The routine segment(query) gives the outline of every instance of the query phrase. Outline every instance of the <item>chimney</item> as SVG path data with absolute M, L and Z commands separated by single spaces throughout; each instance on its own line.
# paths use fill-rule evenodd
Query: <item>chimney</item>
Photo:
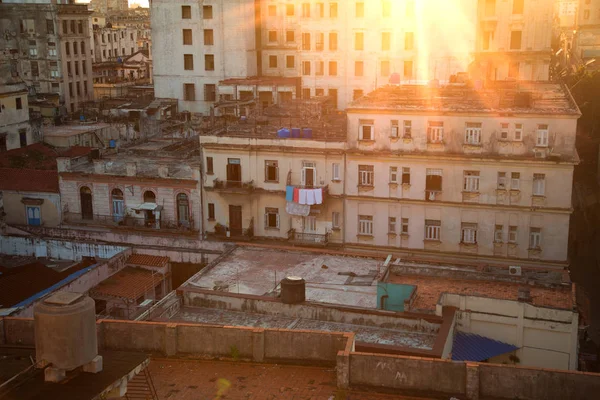
M 105 164 L 103 160 L 93 160 L 94 172 L 96 174 L 104 174 L 105 172 Z
M 57 169 L 59 173 L 62 172 L 70 172 L 71 168 L 71 159 L 67 157 L 59 157 L 55 160 L 57 160 Z
M 160 178 L 166 178 L 168 177 L 169 173 L 168 165 L 164 164 L 158 164 L 158 174 Z
M 95 309 L 95 301 L 85 294 L 69 292 L 57 292 L 34 306 L 34 326 L 37 367 L 44 368 L 45 382 L 59 382 L 65 379 L 68 372 L 81 367 L 84 372 L 99 373 L 102 369 L 102 356 L 98 356 L 98 350 Z
M 136 162 L 127 162 L 126 165 L 126 170 L 127 176 L 136 176 L 137 174 L 137 166 Z

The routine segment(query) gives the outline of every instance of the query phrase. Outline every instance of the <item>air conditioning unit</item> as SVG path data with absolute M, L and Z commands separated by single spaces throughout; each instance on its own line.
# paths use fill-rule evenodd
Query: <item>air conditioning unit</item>
M 546 151 L 544 150 L 534 150 L 535 159 L 536 158 L 546 158 Z
M 519 266 L 510 266 L 509 269 L 509 275 L 514 276 L 521 276 L 522 272 L 521 267 Z

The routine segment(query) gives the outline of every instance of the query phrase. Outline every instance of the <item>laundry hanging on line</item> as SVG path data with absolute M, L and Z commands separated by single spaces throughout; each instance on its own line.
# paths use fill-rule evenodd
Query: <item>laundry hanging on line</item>
M 322 187 L 317 189 L 299 189 L 299 194 L 297 203 L 302 204 L 311 205 L 315 205 L 322 204 L 323 200 Z
M 303 216 L 304 217 L 308 216 L 310 213 L 310 206 L 308 205 L 302 205 L 297 203 L 291 202 L 287 202 L 286 207 L 286 212 L 291 215 Z

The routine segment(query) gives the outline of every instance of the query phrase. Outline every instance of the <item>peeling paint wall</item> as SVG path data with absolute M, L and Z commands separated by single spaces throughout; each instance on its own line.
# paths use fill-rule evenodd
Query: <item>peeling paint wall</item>
M 92 257 L 109 259 L 128 248 L 123 246 L 108 245 L 89 243 L 81 243 L 47 239 L 47 240 L 30 237 L 6 236 L 0 236 L 0 253 L 10 255 L 40 257 L 45 257 L 63 260 L 80 260 L 84 257 Z

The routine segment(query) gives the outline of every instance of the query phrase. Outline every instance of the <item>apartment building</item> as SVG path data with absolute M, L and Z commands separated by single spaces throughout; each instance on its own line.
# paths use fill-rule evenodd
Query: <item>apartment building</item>
M 0 152 L 4 152 L 8 150 L 24 147 L 35 142 L 37 138 L 33 135 L 30 123 L 28 100 L 28 89 L 22 80 L 17 76 L 13 76 L 10 63 L 0 61 Z
M 155 93 L 158 98 L 179 98 L 179 109 L 191 112 L 209 114 L 214 103 L 217 99 L 217 85 L 219 81 L 229 78 L 255 76 L 257 72 L 254 19 L 255 15 L 254 0 L 215 0 L 200 2 L 189 0 L 154 0 L 151 5 L 151 19 L 153 43 L 153 52 L 159 56 L 154 59 L 154 71 Z
M 102 13 L 106 13 L 112 11 L 124 11 L 129 9 L 128 0 L 91 0 L 89 4 L 89 8 Z
M 96 63 L 121 60 L 132 55 L 138 51 L 138 30 L 132 27 L 110 25 L 102 27 L 94 28 L 93 32 L 94 44 L 94 62 Z
M 92 79 L 92 70 L 91 66 L 93 53 L 91 38 L 90 13 L 87 9 L 87 5 L 73 4 L 68 0 L 60 1 L 42 0 L 32 3 L 22 0 L 0 3 L 0 28 L 4 33 L 0 39 L 0 45 L 4 50 L 1 56 L 13 64 L 13 74 L 24 80 L 31 94 L 52 93 L 59 93 L 68 111 L 72 112 L 78 109 L 80 102 L 93 100 Z
M 332 242 L 342 243 L 341 226 L 343 211 L 343 171 L 346 134 L 346 115 L 336 113 L 327 98 L 319 100 L 297 100 L 284 107 L 272 106 L 259 114 L 251 113 L 238 123 L 220 126 L 200 138 L 204 163 L 203 178 L 204 227 L 210 236 L 248 240 L 255 236 L 266 237 L 277 240 L 288 240 L 292 243 L 324 246 Z M 293 192 L 301 190 L 317 193 L 320 198 L 311 203 L 293 198 Z M 289 128 L 280 129 L 281 124 Z
M 576 23 L 573 29 L 574 30 L 573 41 L 571 56 L 573 57 L 572 62 L 576 64 L 584 63 L 600 56 L 600 1 L 596 0 L 579 0 L 578 9 L 576 16 Z M 593 67 L 597 67 L 597 63 L 594 63 Z
M 495 257 L 542 260 L 548 262 L 566 262 L 569 218 L 572 211 L 571 194 L 574 167 L 578 162 L 575 141 L 576 126 L 580 113 L 568 90 L 562 85 L 546 83 L 488 82 L 479 88 L 456 84 L 441 87 L 393 86 L 382 88 L 354 102 L 348 109 L 348 144 L 346 168 L 344 233 L 346 245 L 415 249 L 429 251 Z
M 157 95 L 191 99 L 183 93 L 182 73 L 195 86 L 188 86 L 190 92 L 205 84 L 213 85 L 216 73 L 197 65 L 197 57 L 214 60 L 214 71 L 222 71 L 221 77 L 239 78 L 252 76 L 254 72 L 266 76 L 302 77 L 302 97 L 329 95 L 341 110 L 353 100 L 391 81 L 397 83 L 423 83 L 432 80 L 448 81 L 460 72 L 467 72 L 474 61 L 477 68 L 483 67 L 482 78 L 497 79 L 547 80 L 551 51 L 550 46 L 554 6 L 553 0 L 536 1 L 456 0 L 451 2 L 403 0 L 360 1 L 350 0 L 327 1 L 321 0 L 251 0 L 228 2 L 230 12 L 223 18 L 216 17 L 223 9 L 222 1 L 210 0 L 201 4 L 210 17 L 206 17 L 196 3 L 181 1 L 173 2 L 155 1 L 151 4 L 154 34 L 165 38 L 156 51 L 165 55 L 157 69 Z M 211 113 L 212 91 L 206 90 L 210 95 L 194 100 L 182 100 L 181 108 L 195 112 Z M 235 52 L 220 56 L 218 50 L 220 37 L 227 42 L 235 42 Z M 206 48 L 204 53 L 195 54 L 186 50 L 196 46 L 198 35 Z M 247 68 L 233 70 L 228 62 L 239 55 L 236 64 Z M 235 37 L 242 29 L 244 40 L 227 41 L 228 37 Z M 181 27 L 182 33 L 173 39 L 172 26 Z
M 501 80 L 509 79 L 524 80 L 545 81 L 549 80 L 549 68 L 552 51 L 551 42 L 556 0 L 540 0 L 536 1 L 516 0 L 509 1 L 493 0 L 479 0 L 477 14 L 478 28 L 477 41 L 474 57 L 475 63 L 484 68 L 483 74 L 486 79 Z

